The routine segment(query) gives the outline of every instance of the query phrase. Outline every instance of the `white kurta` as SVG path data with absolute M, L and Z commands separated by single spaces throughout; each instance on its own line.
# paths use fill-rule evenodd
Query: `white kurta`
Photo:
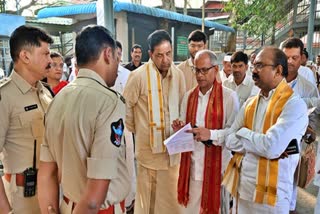
M 224 147 L 225 134 L 227 133 L 233 122 L 239 109 L 239 105 L 238 100 L 236 93 L 231 90 L 227 88 L 223 87 L 223 129 L 217 130 L 210 130 L 211 134 L 210 140 L 213 140 L 213 144 L 217 145 L 222 146 L 222 170 L 222 175 L 231 157 L 231 152 Z M 195 149 L 192 154 L 191 159 L 190 184 L 189 190 L 190 196 L 190 200 L 188 204 L 187 208 L 184 209 L 183 213 L 199 213 L 200 209 L 201 201 L 202 185 L 203 181 L 205 150 L 205 145 L 200 142 L 195 142 Z M 205 114 L 209 98 L 212 88 L 204 95 L 199 91 L 198 104 L 196 118 L 196 125 L 199 127 L 205 127 Z M 185 122 L 186 118 L 186 114 L 188 98 L 192 90 L 191 90 L 186 93 L 183 99 L 181 106 L 181 115 L 180 119 Z M 229 200 L 225 203 L 229 206 Z
M 239 99 L 240 107 L 241 107 L 246 100 L 250 97 L 259 93 L 259 88 L 255 86 L 252 76 L 246 75 L 244 79 L 241 84 L 237 85 L 234 80 L 233 76 L 225 81 L 223 83 L 224 86 L 236 92 Z
M 315 76 L 313 72 L 309 67 L 303 66 L 301 65 L 298 70 L 299 75 L 303 76 L 306 80 L 310 81 L 315 87 L 317 87 L 316 80 Z
M 299 74 L 298 75 L 295 80 L 293 80 L 289 83 L 288 83 L 293 90 L 297 94 L 304 100 L 307 105 L 308 106 L 313 107 L 312 100 L 314 99 L 318 99 L 319 97 L 318 91 L 317 89 L 311 82 L 307 80 Z M 293 192 L 291 201 L 290 206 L 290 210 L 295 210 L 296 204 L 297 192 L 297 188 L 296 183 L 294 183 L 293 188 Z M 292 163 L 293 170 L 294 170 L 298 163 L 300 158 L 300 154 L 295 154 L 288 157 L 291 159 Z M 313 114 L 312 113 L 310 120 L 311 126 L 316 128 L 315 123 L 316 125 L 317 116 Z M 300 145 L 300 152 L 301 150 L 301 143 Z
M 290 158 L 279 159 L 279 169 L 277 191 L 277 202 L 275 208 L 265 204 L 258 204 L 254 203 L 254 194 L 256 186 L 256 178 L 259 158 L 264 157 L 268 159 L 278 158 L 284 151 L 292 139 L 297 139 L 298 143 L 304 134 L 308 123 L 307 110 L 306 105 L 300 97 L 294 93 L 289 99 L 285 105 L 283 110 L 278 119 L 276 124 L 269 128 L 266 134 L 262 133 L 264 117 L 266 109 L 274 90 L 272 90 L 267 98 L 261 95 L 258 104 L 256 116 L 254 120 L 253 131 L 244 127 L 244 114 L 247 103 L 242 107 L 234 123 L 231 128 L 231 131 L 234 130 L 226 139 L 226 147 L 232 150 L 244 153 L 240 175 L 240 181 L 238 190 L 240 199 L 254 205 L 247 209 L 246 206 L 240 206 L 241 200 L 239 202 L 238 213 L 257 213 L 261 209 L 272 213 L 288 213 L 288 210 L 282 212 L 284 207 L 289 207 L 292 195 L 293 178 L 294 172 Z

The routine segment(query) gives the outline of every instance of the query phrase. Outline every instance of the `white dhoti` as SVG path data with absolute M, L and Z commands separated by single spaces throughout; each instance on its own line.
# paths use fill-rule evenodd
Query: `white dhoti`
M 290 205 L 290 201 L 285 199 L 281 201 L 277 201 L 276 206 L 274 207 L 271 206 L 266 204 L 261 204 L 255 203 L 252 201 L 242 200 L 244 199 L 239 198 L 237 201 L 238 205 L 233 207 L 233 213 L 244 214 L 255 214 L 259 213 L 278 214 L 287 214 L 289 213 Z M 238 209 L 236 213 L 236 207 Z

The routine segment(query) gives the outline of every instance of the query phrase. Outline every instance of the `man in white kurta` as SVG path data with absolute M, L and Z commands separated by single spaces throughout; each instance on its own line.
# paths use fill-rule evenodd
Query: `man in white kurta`
M 243 104 L 250 96 L 255 95 L 259 92 L 259 88 L 256 87 L 252 79 L 252 76 L 247 74 L 248 64 L 248 57 L 245 53 L 241 51 L 237 51 L 232 55 L 231 60 L 232 78 L 228 79 L 222 83 L 224 86 L 236 92 L 239 99 L 240 106 L 240 108 Z
M 233 54 L 229 53 L 228 54 L 224 56 L 223 62 L 223 66 L 222 70 L 219 71 L 219 75 L 217 76 L 217 80 L 222 83 L 228 79 L 231 79 L 232 78 L 231 61 L 230 63 L 231 59 L 231 55 Z
M 313 104 L 312 100 L 319 98 L 319 94 L 316 86 L 306 79 L 299 73 L 300 69 L 305 66 L 301 66 L 301 62 L 303 50 L 304 45 L 300 39 L 296 38 L 289 38 L 281 44 L 282 49 L 287 56 L 288 66 L 288 76 L 286 77 L 286 81 L 293 90 L 296 93 L 302 98 L 303 98 L 309 108 L 314 107 L 318 107 Z M 296 205 L 297 191 L 297 183 L 294 181 L 292 198 L 290 206 L 290 210 L 295 210 Z M 316 129 L 317 115 L 314 113 L 310 115 L 310 121 L 309 123 L 313 129 Z M 300 156 L 298 153 L 289 157 L 291 159 L 293 168 L 299 162 Z M 300 145 L 302 149 L 305 145 Z
M 266 213 L 287 214 L 289 211 L 292 192 L 294 169 L 291 161 L 284 153 L 290 141 L 295 139 L 299 142 L 304 134 L 308 124 L 307 110 L 306 105 L 301 98 L 290 89 L 283 77 L 287 75 L 287 64 L 286 55 L 279 49 L 272 47 L 266 47 L 258 54 L 254 64 L 253 77 L 256 85 L 261 89 L 259 95 L 248 100 L 241 109 L 234 123 L 230 129 L 235 131 L 226 138 L 226 146 L 236 152 L 235 158 L 238 154 L 242 155 L 242 160 L 240 168 L 239 183 L 234 194 L 238 196 L 236 208 L 239 214 L 250 213 Z M 259 164 L 261 160 L 266 160 L 270 167 L 276 162 L 278 168 L 268 168 L 274 173 L 266 172 L 266 176 L 263 176 L 266 180 L 264 185 L 269 185 L 260 187 L 261 176 L 260 169 L 266 169 Z M 250 109 L 248 107 L 256 102 L 255 113 L 251 111 L 252 129 L 244 127 L 245 119 L 251 118 L 246 116 Z M 265 116 L 275 114 L 279 115 L 270 125 L 266 124 L 266 120 L 271 120 Z M 278 100 L 282 100 L 282 105 L 277 103 Z M 228 175 L 229 164 L 226 174 Z M 270 127 L 265 129 L 266 125 Z M 282 96 L 286 96 L 285 100 Z
M 183 214 L 193 214 L 200 213 L 200 210 L 206 210 L 202 205 L 203 184 L 204 182 L 205 150 L 206 146 L 201 141 L 210 139 L 215 146 L 222 146 L 221 172 L 221 176 L 225 170 L 226 166 L 231 157 L 231 153 L 224 146 L 225 135 L 232 124 L 239 108 L 239 105 L 236 93 L 229 89 L 222 86 L 223 117 L 221 129 L 211 129 L 205 128 L 207 124 L 205 124 L 206 116 L 213 117 L 212 115 L 206 115 L 205 112 L 208 112 L 208 105 L 212 105 L 209 101 L 211 96 L 218 96 L 214 90 L 214 87 L 222 87 L 216 81 L 216 76 L 218 71 L 217 60 L 215 54 L 208 50 L 204 50 L 197 53 L 195 59 L 195 69 L 198 82 L 198 87 L 187 92 L 184 97 L 181 106 L 181 114 L 180 119 L 185 122 L 187 114 L 193 114 L 190 110 L 190 106 L 188 106 L 190 95 L 194 90 L 198 91 L 198 98 L 195 122 L 194 126 L 199 127 L 192 130 L 194 134 L 199 134 L 199 138 L 195 139 L 195 149 L 192 153 L 191 156 L 189 192 L 190 198 L 183 210 Z M 229 213 L 229 199 L 228 195 L 221 188 L 220 213 Z M 203 213 L 215 213 L 214 210 L 209 210 Z M 202 134 L 207 131 L 207 138 Z M 218 111 L 217 109 L 213 109 L 213 111 Z M 180 176 L 182 176 L 180 168 Z

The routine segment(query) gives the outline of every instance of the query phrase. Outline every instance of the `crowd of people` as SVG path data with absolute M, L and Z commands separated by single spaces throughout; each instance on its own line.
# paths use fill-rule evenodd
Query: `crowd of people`
M 297 38 L 287 38 L 279 47 L 267 46 L 249 56 L 242 51 L 226 54 L 220 63 L 216 54 L 207 48 L 207 35 L 199 30 L 192 31 L 188 38 L 189 58 L 175 67 L 173 61 L 172 39 L 166 30 L 156 30 L 147 37 L 149 61 L 141 63 L 142 47 L 136 43 L 131 49 L 131 62 L 122 67 L 122 44 L 115 40 L 107 29 L 101 26 L 92 25 L 84 28 L 77 34 L 75 45 L 75 59 L 64 60 L 62 54 L 49 50 L 53 40 L 46 32 L 36 27 L 20 26 L 10 36 L 10 53 L 14 65 L 9 77 L 0 80 L 0 151 L 4 174 L 0 180 L 0 213 L 31 214 L 43 213 L 56 214 L 82 213 L 117 214 L 129 213 L 144 214 L 186 214 L 273 213 L 277 214 L 294 213 L 296 208 L 297 187 L 305 187 L 315 178 L 315 184 L 320 186 L 320 156 L 315 166 L 317 138 L 319 134 L 319 81 L 317 69 L 320 65 L 320 56 L 317 57 L 317 65 L 308 61 L 308 55 L 301 40 Z M 194 150 L 169 155 L 164 141 L 187 124 L 192 124 L 185 134 L 193 136 Z M 66 60 L 68 68 L 72 67 L 73 75 L 68 81 L 62 80 Z M 315 214 L 320 211 L 320 192 L 315 209 Z

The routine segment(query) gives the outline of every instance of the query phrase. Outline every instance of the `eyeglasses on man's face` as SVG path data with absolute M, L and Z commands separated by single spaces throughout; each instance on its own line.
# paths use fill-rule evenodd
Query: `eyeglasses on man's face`
M 261 71 L 264 67 L 269 66 L 275 67 L 277 65 L 271 64 L 266 64 L 260 63 L 256 63 L 252 65 L 253 69 L 258 70 L 256 71 Z
M 196 74 L 200 74 L 201 72 L 202 75 L 206 75 L 210 70 L 211 69 L 216 66 L 218 65 L 212 65 L 211 67 L 205 68 L 200 68 L 194 67 L 193 69 L 195 70 Z

